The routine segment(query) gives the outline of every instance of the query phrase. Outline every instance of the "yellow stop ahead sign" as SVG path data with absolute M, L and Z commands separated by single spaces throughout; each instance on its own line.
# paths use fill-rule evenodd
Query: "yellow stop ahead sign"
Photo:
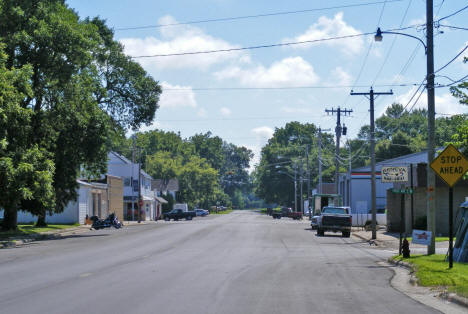
M 452 188 L 463 176 L 468 170 L 468 160 L 450 143 L 438 156 L 430 165 L 434 172 Z

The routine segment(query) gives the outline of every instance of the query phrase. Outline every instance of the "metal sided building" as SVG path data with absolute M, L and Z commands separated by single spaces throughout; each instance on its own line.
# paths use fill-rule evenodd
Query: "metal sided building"
M 351 207 L 352 213 L 357 214 L 370 214 L 371 208 L 371 174 L 370 165 L 353 169 L 351 173 L 341 174 L 340 176 L 339 189 L 338 193 L 342 195 L 344 204 Z M 376 163 L 376 207 L 378 213 L 384 213 L 387 205 L 387 190 L 393 188 L 393 183 L 381 183 L 381 168 L 387 166 L 408 166 L 409 170 L 409 180 L 415 176 L 417 163 L 427 163 L 427 151 L 420 152 L 406 155 Z

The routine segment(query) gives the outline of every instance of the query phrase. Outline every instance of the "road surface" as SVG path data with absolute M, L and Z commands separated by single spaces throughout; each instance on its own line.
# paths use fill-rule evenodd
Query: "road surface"
M 275 220 L 255 212 L 236 211 L 228 215 L 212 215 L 191 221 L 167 222 L 162 221 L 142 226 L 134 226 L 119 230 L 105 230 L 93 231 L 63 239 L 35 242 L 24 247 L 0 250 L 0 313 L 26 313 L 198 313 L 203 314 L 242 313 L 437 313 L 436 311 L 417 302 L 392 288 L 389 283 L 393 274 L 391 270 L 376 263 L 391 253 L 374 249 L 354 238 L 346 239 L 336 236 L 317 237 L 307 223 L 287 219 Z

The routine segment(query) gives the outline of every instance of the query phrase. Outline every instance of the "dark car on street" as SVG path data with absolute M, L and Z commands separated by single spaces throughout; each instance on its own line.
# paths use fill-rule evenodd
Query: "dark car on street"
M 295 212 L 290 208 L 286 207 L 282 207 L 280 212 L 273 211 L 272 214 L 273 219 L 281 219 L 282 217 L 286 217 L 291 218 L 295 220 L 299 220 L 303 218 L 302 213 L 300 212 Z
M 172 219 L 176 221 L 178 221 L 179 219 L 192 220 L 195 216 L 196 218 L 196 212 L 194 211 L 184 211 L 180 209 L 174 209 L 169 212 L 163 214 L 163 218 L 165 221 L 169 221 Z

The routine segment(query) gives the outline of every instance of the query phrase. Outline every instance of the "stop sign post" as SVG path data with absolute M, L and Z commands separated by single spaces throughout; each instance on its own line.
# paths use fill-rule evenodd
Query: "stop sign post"
M 449 268 L 453 268 L 453 187 L 463 176 L 468 170 L 468 160 L 451 144 L 449 144 L 430 165 L 430 166 L 434 171 L 449 187 Z

